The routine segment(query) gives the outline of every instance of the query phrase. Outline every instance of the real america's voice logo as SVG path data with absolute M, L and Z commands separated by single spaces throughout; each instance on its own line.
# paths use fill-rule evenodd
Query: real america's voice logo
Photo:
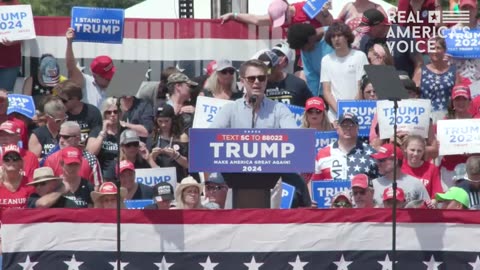
M 458 36 L 459 32 L 467 33 L 469 29 L 468 26 L 463 26 L 469 24 L 469 11 L 425 11 L 419 12 L 414 12 L 398 11 L 394 13 L 390 13 L 388 17 L 390 24 L 405 24 L 409 27 L 390 27 L 386 37 L 388 47 L 391 52 L 396 51 L 403 53 L 407 52 L 416 53 L 427 53 L 435 51 L 435 41 L 432 37 L 440 37 L 445 38 L 447 32 L 451 38 L 452 31 L 445 31 L 453 24 L 462 26 L 457 28 L 452 32 Z

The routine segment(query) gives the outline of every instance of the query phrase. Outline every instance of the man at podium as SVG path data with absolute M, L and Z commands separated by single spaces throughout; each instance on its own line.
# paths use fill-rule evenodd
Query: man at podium
M 245 94 L 243 98 L 238 99 L 233 103 L 225 105 L 217 114 L 210 128 L 297 128 L 293 115 L 288 108 L 284 104 L 265 98 L 265 92 L 267 83 L 268 67 L 262 62 L 258 60 L 248 60 L 240 65 L 240 73 L 241 81 L 245 88 Z

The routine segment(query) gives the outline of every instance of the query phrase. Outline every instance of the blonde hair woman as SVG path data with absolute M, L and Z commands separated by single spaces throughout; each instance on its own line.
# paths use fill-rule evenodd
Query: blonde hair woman
M 302 117 L 302 128 L 312 128 L 318 131 L 326 131 L 335 130 L 332 124 L 328 118 L 325 112 L 326 111 L 326 107 L 325 103 L 323 99 L 319 97 L 312 97 L 306 101 L 305 107 L 305 111 Z
M 181 183 L 177 186 L 175 194 L 176 202 L 177 203 L 176 208 L 181 209 L 199 209 L 203 208 L 201 201 L 201 192 L 203 189 L 203 185 L 197 182 L 193 177 L 190 176 L 182 179 Z
M 208 78 L 205 84 L 205 89 L 198 95 L 212 97 L 220 99 L 235 100 L 242 97 L 243 93 L 239 92 L 237 88 L 237 74 L 236 70 L 233 66 L 231 61 L 226 59 L 222 59 L 217 61 L 215 68 L 215 72 Z

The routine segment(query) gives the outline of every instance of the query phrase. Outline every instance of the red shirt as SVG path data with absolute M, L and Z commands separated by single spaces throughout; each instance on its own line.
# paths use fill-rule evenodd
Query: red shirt
M 37 156 L 30 151 L 23 149 L 21 149 L 21 155 L 23 160 L 24 166 L 23 171 L 24 169 L 24 175 L 28 178 L 28 182 L 32 182 L 34 170 L 38 168 L 39 166 L 39 162 Z
M 421 180 L 428 192 L 431 198 L 435 198 L 435 194 L 444 192 L 441 184 L 439 168 L 430 162 L 424 162 L 421 166 L 417 168 L 413 168 L 409 166 L 407 160 L 403 160 L 402 172 L 417 178 Z
M 61 158 L 61 151 L 58 151 L 48 157 L 45 161 L 44 166 L 52 168 L 53 171 L 56 176 L 60 176 L 64 173 L 60 164 Z M 82 161 L 81 166 L 79 173 L 80 176 L 85 179 L 90 180 L 88 181 L 92 183 L 92 185 L 96 185 L 93 173 L 88 161 L 85 157 L 82 157 Z
M 430 36 L 432 37 L 437 34 L 434 33 L 435 25 L 434 23 L 429 23 L 429 11 L 435 11 L 435 0 L 425 0 L 417 14 L 412 9 L 410 5 L 410 0 L 398 0 L 398 12 L 403 12 L 402 17 L 398 24 L 405 27 L 414 27 L 420 30 L 415 31 L 417 36 L 425 32 L 429 29 Z M 423 37 L 421 38 L 416 38 L 417 41 L 423 41 L 418 44 L 419 49 L 422 53 L 426 53 L 428 48 L 427 43 L 429 37 Z M 411 15 L 413 19 L 408 19 Z
M 26 208 L 27 204 L 28 197 L 34 192 L 34 188 L 31 186 L 27 186 L 28 181 L 26 177 L 23 177 L 20 185 L 16 191 L 12 192 L 6 188 L 3 184 L 0 184 L 0 209 L 5 208 Z

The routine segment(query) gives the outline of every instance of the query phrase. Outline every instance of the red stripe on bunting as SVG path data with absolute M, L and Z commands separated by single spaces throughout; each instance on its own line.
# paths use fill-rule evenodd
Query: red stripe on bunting
M 386 223 L 391 221 L 391 211 L 387 209 L 350 209 L 330 210 L 306 209 L 284 210 L 262 210 L 257 210 L 142 210 L 122 210 L 122 223 L 153 224 L 252 224 L 321 223 L 364 222 Z M 2 224 L 23 224 L 43 222 L 103 223 L 116 223 L 116 210 L 104 209 L 44 209 L 40 210 L 34 209 L 8 209 L 3 211 Z M 480 215 L 473 215 L 472 211 L 416 209 L 398 210 L 398 222 L 407 223 L 451 223 L 480 224 Z
M 192 39 L 196 38 L 200 39 L 204 38 L 221 39 L 269 39 L 273 37 L 268 27 L 258 27 L 251 25 L 250 26 L 231 21 L 221 25 L 220 20 L 181 19 L 126 19 L 124 33 L 124 38 L 159 39 Z M 35 28 L 37 36 L 64 36 L 68 27 L 70 27 L 70 17 L 48 17 L 38 16 L 34 18 Z M 281 32 L 275 29 L 274 35 L 280 38 Z

